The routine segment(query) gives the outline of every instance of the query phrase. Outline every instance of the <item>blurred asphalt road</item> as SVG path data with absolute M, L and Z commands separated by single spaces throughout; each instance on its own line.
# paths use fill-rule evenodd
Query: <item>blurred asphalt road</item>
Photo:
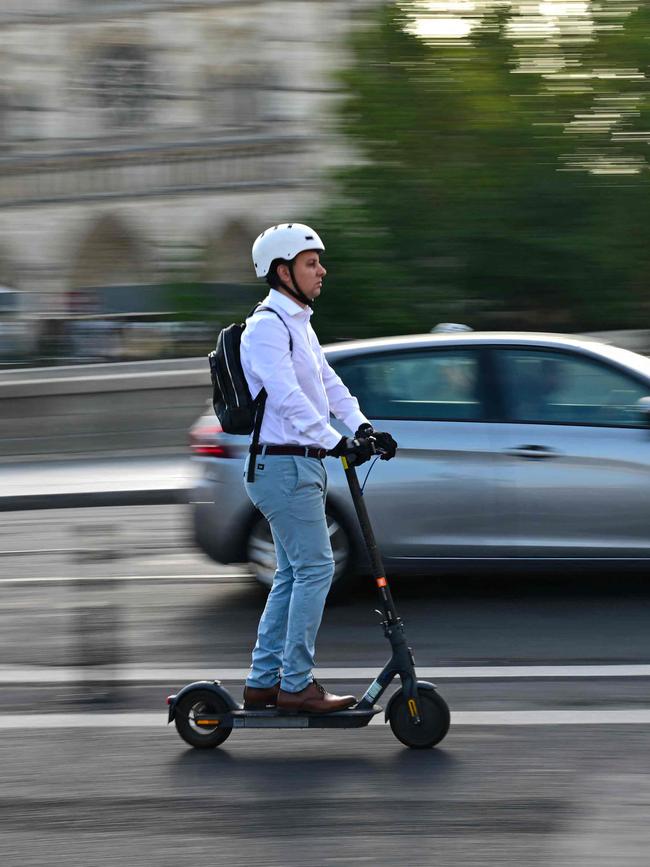
M 650 736 L 644 727 L 599 727 L 586 734 L 579 728 L 459 728 L 437 750 L 424 753 L 401 749 L 387 728 L 311 735 L 251 732 L 237 738 L 235 733 L 220 750 L 200 753 L 184 748 L 173 731 L 157 726 L 108 730 L 16 732 L 0 741 L 2 834 L 0 850 L 4 867 L 85 867 L 97 865 L 226 867 L 235 864 L 251 867 L 394 867 L 646 867 L 648 847 L 647 815 L 650 808 Z
M 236 731 L 218 751 L 193 752 L 166 723 L 165 696 L 193 677 L 219 676 L 238 699 L 264 596 L 245 570 L 218 566 L 193 549 L 186 505 L 170 504 L 6 512 L 0 525 L 0 857 L 3 867 L 117 867 L 247 865 L 254 867 L 350 867 L 357 864 L 390 867 L 647 867 L 650 847 L 650 594 L 643 576 L 559 574 L 543 578 L 522 574 L 505 578 L 434 577 L 392 581 L 421 675 L 436 680 L 452 711 L 452 730 L 437 750 L 413 753 L 400 745 L 384 723 L 349 732 Z M 345 603 L 326 608 L 317 653 L 325 683 L 333 689 L 359 694 L 386 658 L 387 646 L 375 616 L 373 588 L 362 585 Z
M 195 471 L 188 455 L 165 455 L 68 459 L 21 463 L 0 464 L 0 511 L 92 506 L 165 504 L 185 501 Z

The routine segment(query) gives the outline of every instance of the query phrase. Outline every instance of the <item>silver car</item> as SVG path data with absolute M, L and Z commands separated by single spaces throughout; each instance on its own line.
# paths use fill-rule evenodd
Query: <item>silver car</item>
M 395 460 L 362 465 L 358 470 L 366 501 L 387 571 L 430 573 L 443 566 L 532 562 L 550 564 L 565 561 L 615 561 L 650 563 L 650 429 L 648 422 L 650 358 L 592 340 L 553 334 L 468 332 L 383 338 L 326 346 L 327 357 L 378 429 L 390 431 L 400 446 Z M 253 508 L 242 486 L 247 437 L 223 435 L 211 410 L 192 427 L 192 450 L 203 466 L 192 506 L 196 543 L 220 563 L 250 562 L 259 581 L 269 587 L 276 563 L 268 524 Z M 365 568 L 364 550 L 340 461 L 328 458 L 327 512 L 339 592 L 345 578 Z

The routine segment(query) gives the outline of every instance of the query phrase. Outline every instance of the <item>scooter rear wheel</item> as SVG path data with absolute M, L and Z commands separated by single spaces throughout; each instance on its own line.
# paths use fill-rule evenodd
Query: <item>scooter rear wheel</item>
M 420 708 L 421 723 L 417 725 L 412 724 L 407 705 L 407 699 L 401 690 L 390 705 L 389 723 L 395 737 L 408 747 L 415 749 L 425 749 L 433 747 L 443 739 L 449 730 L 450 720 L 450 714 L 448 706 L 442 697 L 434 690 L 418 690 L 418 701 Z
M 226 740 L 231 733 L 233 727 L 220 726 L 219 719 L 230 711 L 225 702 L 212 692 L 208 690 L 196 689 L 184 696 L 178 704 L 175 711 L 175 724 L 180 737 L 191 746 L 200 749 L 207 749 L 217 747 Z

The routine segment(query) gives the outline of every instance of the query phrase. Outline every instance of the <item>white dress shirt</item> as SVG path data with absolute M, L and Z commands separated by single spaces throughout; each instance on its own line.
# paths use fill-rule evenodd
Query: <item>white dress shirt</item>
M 360 411 L 358 402 L 327 362 L 310 322 L 312 308 L 304 308 L 277 290 L 271 289 L 262 304 L 278 312 L 283 321 L 279 321 L 278 316 L 268 311 L 257 312 L 247 319 L 241 342 L 241 363 L 251 394 L 255 397 L 264 386 L 268 394 L 260 434 L 260 442 L 268 444 L 309 446 L 333 448 L 341 438 L 341 434 L 329 423 L 330 411 L 353 432 L 369 420 Z M 294 346 L 290 352 L 288 330 Z

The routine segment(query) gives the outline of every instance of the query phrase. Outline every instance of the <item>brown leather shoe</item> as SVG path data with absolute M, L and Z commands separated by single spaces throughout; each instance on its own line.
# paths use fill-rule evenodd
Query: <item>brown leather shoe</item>
M 341 697 L 329 693 L 315 680 L 304 689 L 295 693 L 288 692 L 280 689 L 277 698 L 277 709 L 289 713 L 328 713 L 343 710 L 356 703 L 356 698 L 351 695 Z
M 278 693 L 281 685 L 278 682 L 275 686 L 268 688 L 256 688 L 245 685 L 243 694 L 244 704 L 244 709 L 249 710 L 262 710 L 271 707 L 276 707 Z

